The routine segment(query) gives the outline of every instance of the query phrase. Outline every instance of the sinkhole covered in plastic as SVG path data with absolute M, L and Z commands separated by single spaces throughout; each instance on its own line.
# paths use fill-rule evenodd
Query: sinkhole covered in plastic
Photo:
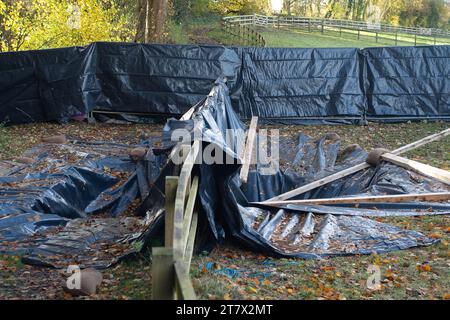
M 35 159 L 34 163 L 8 167 L 4 162 L 0 167 L 0 253 L 20 253 L 25 263 L 62 268 L 72 263 L 87 267 L 104 268 L 143 251 L 161 239 L 164 222 L 164 193 L 165 177 L 179 174 L 180 165 L 172 162 L 169 155 L 176 142 L 172 141 L 172 131 L 183 129 L 195 139 L 201 139 L 203 149 L 212 144 L 218 152 L 233 160 L 229 163 L 200 163 L 194 168 L 200 179 L 198 202 L 200 226 L 197 236 L 197 247 L 201 248 L 204 243 L 222 243 L 228 239 L 232 239 L 247 248 L 277 257 L 315 258 L 340 255 L 380 253 L 434 244 L 437 240 L 420 233 L 377 221 L 377 217 L 398 216 L 442 215 L 450 213 L 450 202 L 428 203 L 424 202 L 360 204 L 356 207 L 351 205 L 281 205 L 274 207 L 255 204 L 318 179 L 365 161 L 368 152 L 355 144 L 343 149 L 339 136 L 331 133 L 317 139 L 302 134 L 300 126 L 296 137 L 281 136 L 274 147 L 278 149 L 279 161 L 269 175 L 266 164 L 258 161 L 251 168 L 247 183 L 243 184 L 239 178 L 242 154 L 237 146 L 245 141 L 245 126 L 232 108 L 227 86 L 221 78 L 214 85 L 209 95 L 195 105 L 195 111 L 189 120 L 168 119 L 159 139 L 142 141 L 138 146 L 108 142 L 71 140 L 63 144 L 41 144 L 27 151 L 24 156 Z M 312 190 L 294 199 L 309 199 L 351 196 L 419 193 L 449 191 L 449 186 L 383 161 L 378 165 Z M 129 150 L 136 147 L 146 148 L 146 155 L 141 159 L 130 159 Z M 257 141 L 264 138 L 259 134 Z

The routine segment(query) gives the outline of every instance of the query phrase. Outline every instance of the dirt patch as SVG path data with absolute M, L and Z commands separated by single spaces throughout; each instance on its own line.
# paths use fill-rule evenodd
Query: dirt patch
M 201 44 L 220 45 L 221 43 L 214 39 L 208 36 L 208 33 L 214 30 L 214 28 L 210 27 L 197 27 L 191 31 L 189 35 L 189 39 L 192 43 Z

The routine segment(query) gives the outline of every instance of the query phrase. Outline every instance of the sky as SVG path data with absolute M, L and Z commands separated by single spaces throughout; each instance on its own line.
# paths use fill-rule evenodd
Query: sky
M 282 10 L 283 2 L 283 0 L 271 0 L 271 4 L 273 11 L 274 11 L 278 12 Z

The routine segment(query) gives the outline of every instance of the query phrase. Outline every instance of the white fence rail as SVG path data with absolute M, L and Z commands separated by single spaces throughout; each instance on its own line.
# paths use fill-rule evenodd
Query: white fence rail
M 277 27 L 300 27 L 312 29 L 323 29 L 327 27 L 339 28 L 382 33 L 407 34 L 418 36 L 428 36 L 442 38 L 450 38 L 450 31 L 440 29 L 428 28 L 422 28 L 395 26 L 386 24 L 347 20 L 331 19 L 323 19 L 289 16 L 267 16 L 255 14 L 253 15 L 231 16 L 223 18 L 224 22 L 231 24 L 244 25 L 248 25 L 264 27 L 270 26 Z

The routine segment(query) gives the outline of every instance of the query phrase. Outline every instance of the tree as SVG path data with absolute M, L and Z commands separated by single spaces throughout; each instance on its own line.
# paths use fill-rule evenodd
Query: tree
M 28 47 L 38 49 L 52 47 L 59 47 L 79 45 L 86 45 L 92 42 L 99 41 L 129 41 L 132 33 L 127 24 L 126 20 L 116 8 L 114 1 L 110 0 L 73 0 L 68 5 L 67 1 L 55 0 L 34 0 L 41 3 L 40 8 L 42 14 L 45 18 L 41 20 L 41 25 L 34 29 L 29 36 Z
M 213 11 L 223 15 L 227 15 L 231 14 L 238 15 L 242 15 L 258 13 L 269 13 L 270 11 L 269 1 L 265 0 L 211 0 L 209 3 L 209 8 Z
M 0 0 L 0 51 L 13 51 L 31 49 L 42 49 L 46 48 L 85 45 L 95 41 L 130 41 L 132 33 L 126 18 L 117 8 L 114 0 L 73 0 L 69 2 L 61 0 Z
M 41 17 L 40 12 L 31 0 L 0 0 L 0 52 L 7 51 L 17 51 L 21 49 L 26 41 L 28 36 L 38 22 L 40 17 Z
M 153 42 L 161 42 L 165 36 L 164 32 L 165 32 L 167 13 L 167 0 L 139 0 L 138 5 L 138 20 L 135 41 L 148 43 Z

